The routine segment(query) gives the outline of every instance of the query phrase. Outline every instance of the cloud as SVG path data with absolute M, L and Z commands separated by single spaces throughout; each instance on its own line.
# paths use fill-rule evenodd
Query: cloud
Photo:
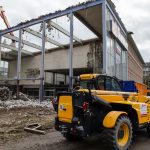
M 150 6 L 150 1 L 148 0 L 111 0 L 115 3 L 117 11 L 118 11 L 121 18 L 127 29 L 127 30 L 135 32 L 134 33 L 134 37 L 137 44 L 141 53 L 144 58 L 145 61 L 150 61 L 150 57 L 148 59 L 147 55 L 149 55 L 150 56 L 150 50 L 144 45 L 149 41 L 150 37 L 150 31 L 149 29 L 150 21 L 149 17 L 150 11 L 149 12 Z M 1 0 L 1 4 L 4 8 L 6 12 L 8 18 L 11 25 L 12 26 L 24 21 L 27 20 L 38 17 L 38 16 L 52 12 L 56 10 L 64 9 L 69 6 L 77 4 L 77 3 L 87 1 L 85 0 L 54 0 L 56 1 L 45 0 Z M 0 28 L 4 28 L 4 24 L 3 26 L 2 24 Z
M 127 30 L 135 32 L 134 33 L 134 38 L 139 49 L 145 61 L 150 61 L 150 57 L 147 56 L 150 56 L 150 44 L 148 44 L 150 40 L 150 32 L 149 28 L 150 22 L 149 16 L 150 12 L 150 1 L 148 0 L 127 0 L 113 0 L 114 4 L 115 3 L 117 11 L 118 11 L 121 18 L 127 29 Z
M 39 0 L 1 0 L 1 4 L 5 10 L 10 23 L 12 26 L 24 21 L 27 20 L 38 17 L 39 16 L 48 13 L 53 12 L 60 9 L 64 9 L 69 6 L 75 4 L 79 2 L 82 2 L 86 0 L 73 0 L 69 1 L 63 0 L 54 0 L 56 1 L 42 0 L 43 1 Z

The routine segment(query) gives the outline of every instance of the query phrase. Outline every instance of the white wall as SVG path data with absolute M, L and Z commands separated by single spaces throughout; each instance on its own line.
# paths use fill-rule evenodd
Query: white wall
M 69 49 L 64 49 L 60 50 L 54 51 L 50 53 L 46 53 L 45 56 L 45 70 L 65 69 L 67 69 L 69 68 Z M 87 54 L 89 51 L 89 43 L 88 45 L 80 46 L 74 48 L 73 51 L 73 68 L 86 68 L 87 66 Z M 21 62 L 21 78 L 26 78 L 27 74 L 27 69 L 31 69 L 38 68 L 40 69 L 40 59 L 41 55 L 37 55 L 33 57 L 31 57 L 23 58 Z M 17 68 L 16 61 L 15 59 L 15 61 L 11 61 L 9 65 L 9 78 L 13 78 L 16 77 Z M 31 84 L 29 85 L 35 84 L 39 84 L 39 81 L 21 81 L 21 84 L 27 84 L 25 85 Z

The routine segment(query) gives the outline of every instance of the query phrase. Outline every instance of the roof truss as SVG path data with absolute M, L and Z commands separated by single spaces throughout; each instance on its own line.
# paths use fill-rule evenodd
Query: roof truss
M 23 30 L 37 37 L 42 38 L 42 34 L 29 28 L 26 28 Z M 63 44 L 60 43 L 48 37 L 46 37 L 45 41 L 46 39 L 46 41 L 51 43 L 62 48 L 64 48 Z
M 53 27 L 67 36 L 70 37 L 70 32 L 69 32 L 63 28 L 59 25 L 52 21 L 47 22 Z M 78 42 L 82 44 L 82 40 L 81 40 L 75 36 L 73 36 L 73 39 Z

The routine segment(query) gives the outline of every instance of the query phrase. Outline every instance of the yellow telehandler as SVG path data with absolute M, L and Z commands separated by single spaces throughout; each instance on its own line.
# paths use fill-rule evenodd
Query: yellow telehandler
M 58 94 L 57 101 L 53 102 L 55 111 L 57 112 L 57 116 L 55 119 L 55 129 L 61 132 L 66 139 L 71 140 L 78 138 L 87 137 L 95 133 L 103 133 L 105 141 L 110 150 L 127 150 L 131 143 L 134 132 L 142 128 L 146 128 L 149 136 L 150 136 L 150 98 L 146 95 L 147 89 L 145 85 L 131 81 L 120 81 L 116 78 L 105 75 L 95 74 L 82 74 L 79 78 L 80 85 L 71 92 L 63 92 Z

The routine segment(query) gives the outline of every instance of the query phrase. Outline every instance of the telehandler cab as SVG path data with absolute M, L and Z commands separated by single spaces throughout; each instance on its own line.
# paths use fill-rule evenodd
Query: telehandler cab
M 71 92 L 67 92 L 59 93 L 57 100 L 54 104 L 54 108 L 57 113 L 57 117 L 55 119 L 55 126 L 56 130 L 60 131 L 66 139 L 71 140 L 76 138 L 80 138 L 89 136 L 95 133 L 103 133 L 104 135 L 105 141 L 110 150 L 127 150 L 131 143 L 134 132 L 141 128 L 147 128 L 147 132 L 150 137 L 150 98 L 146 94 L 146 90 L 145 85 L 134 83 L 136 90 L 135 92 L 135 87 L 133 91 L 134 92 L 124 92 L 123 89 L 130 90 L 126 87 L 123 88 L 123 84 L 115 78 L 110 76 L 94 74 L 84 74 L 79 77 L 80 82 L 80 86 Z M 128 85 L 132 84 L 130 81 Z M 131 86 L 129 86 L 131 91 Z

